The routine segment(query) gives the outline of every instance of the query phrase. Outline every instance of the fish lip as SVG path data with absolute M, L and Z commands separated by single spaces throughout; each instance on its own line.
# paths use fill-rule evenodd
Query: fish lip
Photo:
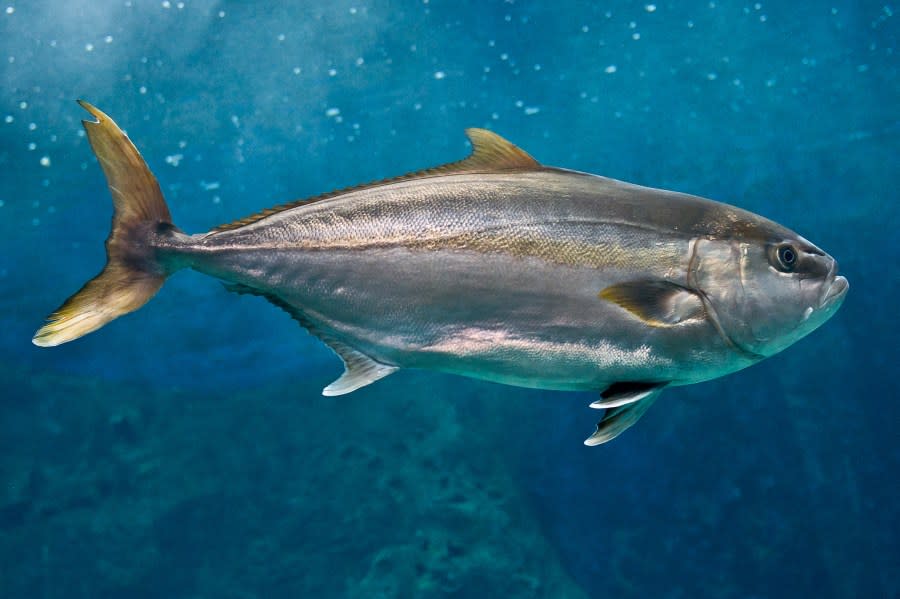
M 843 299 L 849 288 L 849 282 L 844 276 L 836 276 L 833 280 L 820 304 L 820 308 L 825 308 Z

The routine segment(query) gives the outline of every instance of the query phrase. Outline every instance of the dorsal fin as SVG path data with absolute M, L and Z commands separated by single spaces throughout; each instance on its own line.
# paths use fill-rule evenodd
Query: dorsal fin
M 403 175 L 336 190 L 308 198 L 294 201 L 267 209 L 238 220 L 215 227 L 214 232 L 231 230 L 250 224 L 277 213 L 305 204 L 321 201 L 351 192 L 409 180 L 453 174 L 498 172 L 516 170 L 532 170 L 541 168 L 540 164 L 527 153 L 499 135 L 488 130 L 476 128 L 468 128 L 465 132 L 473 147 L 471 154 L 465 159 L 431 168 L 413 172 Z

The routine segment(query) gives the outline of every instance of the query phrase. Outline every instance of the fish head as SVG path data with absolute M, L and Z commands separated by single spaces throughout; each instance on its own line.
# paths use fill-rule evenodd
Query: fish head
M 706 298 L 707 306 L 720 331 L 733 345 L 744 353 L 760 358 L 771 356 L 786 348 L 816 329 L 833 315 L 844 301 L 849 285 L 846 278 L 838 275 L 838 264 L 835 259 L 799 235 L 773 223 L 760 235 L 721 239 L 710 238 L 697 241 L 691 276 L 696 287 Z

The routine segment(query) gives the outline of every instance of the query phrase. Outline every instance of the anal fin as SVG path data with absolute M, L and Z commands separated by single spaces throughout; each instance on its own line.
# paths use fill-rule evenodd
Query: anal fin
M 588 446 L 593 446 L 605 443 L 614 439 L 637 422 L 655 402 L 665 385 L 661 385 L 639 399 L 635 401 L 607 409 L 602 418 L 598 423 L 596 431 L 588 438 L 583 443 Z
M 384 364 L 340 342 L 333 341 L 326 344 L 344 361 L 345 371 L 339 378 L 324 388 L 322 392 L 323 396 L 336 396 L 345 394 L 372 383 L 391 374 L 399 369 L 398 367 Z
M 273 294 L 238 283 L 226 283 L 225 287 L 228 291 L 240 294 L 257 295 L 265 298 L 271 303 L 287 312 L 311 334 L 319 339 L 341 358 L 345 367 L 344 373 L 336 380 L 323 389 L 322 394 L 326 396 L 334 396 L 346 394 L 372 383 L 397 371 L 399 367 L 381 363 L 333 336 L 320 328 L 299 309 Z

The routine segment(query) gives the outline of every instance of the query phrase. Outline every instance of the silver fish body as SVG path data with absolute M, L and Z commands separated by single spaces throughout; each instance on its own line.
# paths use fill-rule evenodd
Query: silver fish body
M 665 387 L 700 382 L 739 370 L 790 345 L 833 315 L 848 288 L 832 258 L 790 230 L 747 211 L 694 196 L 643 187 L 583 173 L 542 166 L 510 143 L 486 131 L 469 131 L 475 150 L 469 160 L 276 209 L 202 235 L 183 235 L 164 214 L 145 215 L 131 224 L 143 247 L 129 262 L 161 279 L 185 266 L 221 279 L 237 292 L 260 295 L 286 310 L 339 354 L 347 367 L 344 376 L 324 390 L 329 396 L 349 392 L 403 368 L 423 368 L 515 385 L 545 389 L 602 391 L 593 406 L 607 411 L 587 445 L 609 441 L 635 422 Z M 99 122 L 85 124 L 114 192 L 136 176 L 125 165 L 117 169 L 113 155 L 135 151 L 110 119 L 91 107 Z M 44 346 L 67 341 L 68 301 L 34 339 Z M 145 202 L 159 209 L 160 198 Z
M 382 363 L 403 367 L 427 368 L 523 386 L 549 389 L 598 390 L 618 380 L 653 380 L 689 383 L 715 377 L 750 364 L 752 359 L 734 350 L 707 319 L 694 319 L 682 326 L 650 327 L 620 306 L 597 297 L 604 288 L 637 278 L 666 280 L 686 286 L 696 232 L 676 229 L 659 216 L 673 212 L 671 202 L 694 203 L 711 210 L 706 200 L 643 188 L 580 173 L 545 168 L 541 171 L 506 174 L 462 174 L 420 179 L 350 193 L 322 202 L 299 206 L 238 229 L 194 237 L 174 251 L 194 269 L 277 296 L 306 315 L 315 326 Z

